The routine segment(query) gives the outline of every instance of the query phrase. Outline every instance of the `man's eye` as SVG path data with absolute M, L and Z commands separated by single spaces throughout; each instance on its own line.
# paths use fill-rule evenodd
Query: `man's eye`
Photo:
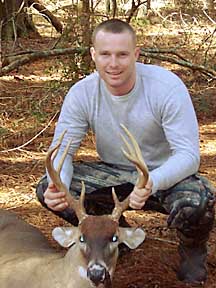
M 101 55 L 104 56 L 108 56 L 109 55 L 108 52 L 101 52 Z
M 120 54 L 120 57 L 126 57 L 127 55 L 127 53 L 124 53 L 124 52 Z
M 82 234 L 79 238 L 80 243 L 85 243 L 85 239 L 83 235 Z
M 117 242 L 118 241 L 118 237 L 119 236 L 115 235 L 112 237 L 112 242 Z

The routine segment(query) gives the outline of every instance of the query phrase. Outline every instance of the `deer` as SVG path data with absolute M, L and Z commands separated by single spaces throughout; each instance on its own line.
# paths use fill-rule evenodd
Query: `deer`
M 52 236 L 62 247 L 66 248 L 66 252 L 52 247 L 47 239 L 39 229 L 27 223 L 14 213 L 4 210 L 0 210 L 0 287 L 5 288 L 45 288 L 49 287 L 56 288 L 84 288 L 97 287 L 112 288 L 112 281 L 118 258 L 118 244 L 123 243 L 131 249 L 137 248 L 145 239 L 145 232 L 142 228 L 130 227 L 119 227 L 119 219 L 122 214 L 129 206 L 129 196 L 120 202 L 117 197 L 114 188 L 112 190 L 112 196 L 115 205 L 111 214 L 107 215 L 88 215 L 84 209 L 85 186 L 83 181 L 82 183 L 81 196 L 77 199 L 71 195 L 68 189 L 61 180 L 60 175 L 62 166 L 70 145 L 71 140 L 67 145 L 57 168 L 55 170 L 53 163 L 63 139 L 65 132 L 60 137 L 57 144 L 47 152 L 45 163 L 46 167 L 51 179 L 59 190 L 66 192 L 66 198 L 70 206 L 75 212 L 79 221 L 78 226 L 62 227 L 57 227 L 53 229 Z M 145 187 L 148 179 L 148 170 L 142 156 L 139 146 L 133 136 L 123 124 L 121 125 L 131 143 L 121 133 L 121 137 L 127 149 L 120 147 L 126 158 L 134 164 L 138 172 L 137 187 Z

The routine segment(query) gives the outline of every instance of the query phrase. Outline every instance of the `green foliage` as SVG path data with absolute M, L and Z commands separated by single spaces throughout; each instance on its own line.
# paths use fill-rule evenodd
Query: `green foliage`
M 55 73 L 59 73 L 60 77 L 60 82 L 65 81 L 69 81 L 73 83 L 77 82 L 80 79 L 89 74 L 93 71 L 93 63 L 92 65 L 90 54 L 87 55 L 83 53 L 84 54 L 78 54 L 67 56 L 62 57 L 58 57 L 56 62 L 54 66 L 51 67 L 45 72 L 50 74 Z M 86 27 L 83 27 L 81 18 L 76 14 L 76 9 L 80 9 L 78 6 L 73 9 L 68 9 L 67 13 L 67 17 L 65 20 L 65 28 L 60 40 L 56 48 L 77 47 L 83 47 L 83 36 L 85 33 Z M 88 24 L 91 26 L 91 23 Z
M 133 18 L 131 22 L 132 25 L 138 29 L 138 27 L 142 27 L 143 28 L 151 24 L 150 20 L 146 17 L 142 17 L 144 18 Z
M 37 110 L 33 110 L 32 113 L 32 114 L 35 118 L 37 122 L 42 123 L 44 123 L 45 122 L 47 118 L 47 114 L 42 111 Z
M 2 136 L 7 134 L 9 131 L 7 128 L 3 127 L 0 126 L 0 137 L 2 137 Z
M 196 111 L 199 112 L 205 113 L 205 114 L 209 113 L 210 109 L 211 111 L 210 107 L 211 108 L 206 98 L 207 97 L 201 96 L 199 99 L 198 103 L 196 103 L 195 108 L 196 106 Z
M 192 63 L 199 65 L 205 65 L 206 67 L 214 65 L 214 61 L 209 61 L 216 58 L 212 48 L 215 44 L 214 38 L 215 34 L 206 26 L 206 31 L 204 31 L 205 23 L 197 17 L 202 9 L 203 1 L 199 0 L 198 1 L 192 0 L 177 0 L 173 3 L 154 10 L 150 10 L 142 17 L 133 17 L 131 23 L 138 33 L 139 44 L 145 47 L 155 47 L 159 49 L 174 50 Z M 84 47 L 89 42 L 84 39 L 85 34 L 89 35 L 97 23 L 105 19 L 105 7 L 100 2 L 95 9 L 91 7 L 92 14 L 87 14 L 87 25 L 84 25 L 82 12 L 83 6 L 82 1 L 75 5 L 71 5 L 64 8 L 64 16 L 65 27 L 62 35 L 55 48 L 80 47 Z M 57 87 L 62 85 L 62 82 L 66 82 L 74 83 L 92 72 L 94 68 L 90 55 L 77 55 L 63 56 L 56 58 L 56 63 L 45 72 L 49 74 L 58 73 L 58 78 L 61 84 L 57 83 L 50 84 Z M 160 64 L 161 60 L 156 60 L 150 57 L 149 59 L 145 59 L 145 62 Z M 122 19 L 126 19 L 127 16 L 122 14 Z M 100 12 L 100 17 L 94 14 Z M 118 13 L 121 12 L 119 7 Z M 171 53 L 169 56 L 174 57 Z

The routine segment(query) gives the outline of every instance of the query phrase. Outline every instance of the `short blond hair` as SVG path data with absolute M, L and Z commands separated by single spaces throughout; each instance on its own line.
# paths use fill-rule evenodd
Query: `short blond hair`
M 134 30 L 128 23 L 123 21 L 119 19 L 109 19 L 99 24 L 94 30 L 92 36 L 92 43 L 94 46 L 95 42 L 96 36 L 99 31 L 103 31 L 112 33 L 117 34 L 125 32 L 129 32 L 130 33 L 132 37 L 132 41 L 134 42 L 134 45 L 136 45 L 136 34 Z

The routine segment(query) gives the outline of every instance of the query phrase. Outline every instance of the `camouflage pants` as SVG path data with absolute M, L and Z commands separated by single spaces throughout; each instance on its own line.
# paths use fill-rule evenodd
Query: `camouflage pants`
M 196 237 L 201 238 L 208 235 L 213 226 L 214 214 L 214 206 L 215 200 L 214 195 L 215 189 L 205 177 L 197 175 L 192 175 L 167 190 L 160 190 L 155 194 L 150 197 L 143 208 L 143 210 L 153 210 L 170 215 L 167 221 L 169 226 L 176 228 L 188 237 L 192 238 Z M 98 215 L 111 213 L 114 206 L 112 197 L 111 188 L 115 187 L 116 194 L 121 201 L 128 196 L 133 189 L 137 176 L 137 172 L 118 168 L 114 165 L 109 165 L 102 162 L 75 162 L 73 180 L 70 189 L 70 193 L 79 198 L 81 187 L 81 181 L 83 180 L 86 186 L 85 205 L 88 214 Z M 76 226 L 78 222 L 75 214 L 69 207 L 61 212 L 53 212 Z M 36 190 L 37 196 L 42 205 L 46 207 L 43 195 L 47 187 L 47 180 L 45 175 L 40 181 Z M 126 224 L 123 216 L 120 220 L 120 225 L 124 226 Z

